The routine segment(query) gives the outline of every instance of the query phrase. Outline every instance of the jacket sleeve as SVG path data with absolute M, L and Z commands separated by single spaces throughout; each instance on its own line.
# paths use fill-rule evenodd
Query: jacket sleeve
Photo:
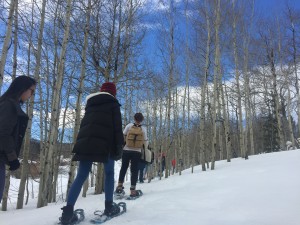
M 118 146 L 123 146 L 124 144 L 124 139 L 122 129 L 122 121 L 120 109 L 120 105 L 119 105 L 113 108 L 113 119 L 114 133 L 114 137 L 115 145 Z
M 4 153 L 7 157 L 8 161 L 12 161 L 16 159 L 17 159 L 16 148 L 16 144 L 13 135 L 14 130 L 17 123 L 17 111 L 14 105 L 11 101 L 7 100 L 3 101 L 0 105 L 0 152 Z

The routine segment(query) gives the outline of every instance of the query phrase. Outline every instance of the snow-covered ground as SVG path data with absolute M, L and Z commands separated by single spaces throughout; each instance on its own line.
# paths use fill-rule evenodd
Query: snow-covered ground
M 182 225 L 300 225 L 300 150 L 289 151 L 251 156 L 249 160 L 233 159 L 231 163 L 224 161 L 216 161 L 216 170 L 203 172 L 200 167 L 196 167 L 193 175 L 190 170 L 184 171 L 181 177 L 177 174 L 161 180 L 156 179 L 149 183 L 138 184 L 138 188 L 144 192 L 144 196 L 134 201 L 127 201 L 127 213 L 104 224 L 111 225 Z M 45 207 L 36 209 L 36 199 L 30 199 L 30 203 L 20 210 L 14 210 L 16 204 L 13 197 L 9 205 L 9 210 L 5 212 L 0 211 L 0 225 L 55 225 L 61 213 L 60 207 L 64 206 L 64 202 L 53 203 Z M 89 219 L 93 217 L 93 211 L 104 209 L 104 195 L 94 195 L 91 188 L 86 198 L 79 197 L 75 208 L 84 208 L 86 215 L 86 220 L 79 224 L 84 225 L 90 224 Z M 126 193 L 130 190 L 128 182 L 125 186 Z

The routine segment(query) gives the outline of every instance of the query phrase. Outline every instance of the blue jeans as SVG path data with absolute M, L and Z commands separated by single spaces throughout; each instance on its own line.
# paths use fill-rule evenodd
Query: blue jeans
M 5 167 L 5 163 L 1 162 L 0 163 L 0 204 L 3 196 L 3 195 L 5 184 L 5 171 L 6 173 Z
M 78 170 L 77 175 L 70 189 L 67 200 L 67 205 L 71 205 L 74 206 L 80 193 L 82 187 L 91 170 L 92 164 L 94 162 L 88 161 L 80 161 Z M 105 164 L 104 162 L 105 180 L 104 188 L 105 194 L 105 201 L 113 201 L 114 181 L 114 161 L 113 159 L 109 159 Z

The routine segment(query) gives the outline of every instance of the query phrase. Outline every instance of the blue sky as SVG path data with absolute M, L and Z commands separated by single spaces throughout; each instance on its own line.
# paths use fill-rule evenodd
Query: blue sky
M 155 68 L 160 68 L 162 65 L 161 59 L 159 57 L 159 53 L 158 49 L 160 32 L 156 32 L 160 29 L 160 24 L 165 22 L 161 16 L 164 12 L 164 7 L 160 6 L 160 2 L 164 2 L 168 6 L 169 0 L 146 0 L 147 3 L 145 7 L 146 14 L 146 18 L 144 19 L 143 23 L 147 24 L 147 32 L 143 43 L 147 53 L 145 56 L 150 62 L 150 63 L 155 65 Z M 282 13 L 286 8 L 287 2 L 292 8 L 295 7 L 300 10 L 300 0 L 254 0 L 255 4 L 255 16 L 259 18 L 262 17 L 269 17 L 276 16 Z M 185 0 L 174 0 L 176 7 L 178 7 Z M 247 2 L 253 0 L 235 0 L 241 2 Z M 194 0 L 189 0 L 189 2 L 191 5 Z M 182 23 L 180 29 L 184 29 Z M 182 9 L 182 5 L 179 7 Z M 182 22 L 184 19 L 182 16 Z
M 264 0 L 256 0 L 256 4 L 261 10 L 267 14 L 273 15 L 272 14 L 279 10 L 280 12 L 284 7 L 285 9 L 286 2 L 289 2 L 291 6 L 293 6 L 299 9 L 300 7 L 300 0 Z

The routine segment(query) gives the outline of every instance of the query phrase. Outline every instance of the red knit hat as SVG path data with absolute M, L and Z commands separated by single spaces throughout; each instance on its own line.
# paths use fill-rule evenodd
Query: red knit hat
M 113 95 L 114 96 L 116 96 L 116 87 L 114 83 L 112 82 L 106 82 L 102 84 L 100 91 L 103 92 L 107 92 Z

